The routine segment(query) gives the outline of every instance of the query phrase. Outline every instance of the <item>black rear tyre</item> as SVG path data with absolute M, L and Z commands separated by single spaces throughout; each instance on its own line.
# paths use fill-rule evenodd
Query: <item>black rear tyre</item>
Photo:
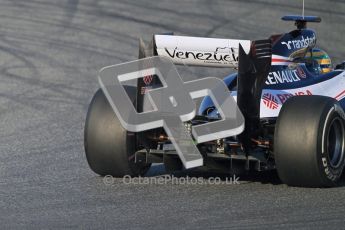
M 341 177 L 345 163 L 344 150 L 345 142 L 344 113 L 337 101 L 332 98 L 320 96 L 299 96 L 290 98 L 283 106 L 278 117 L 275 130 L 274 141 L 274 152 L 277 169 L 279 176 L 283 182 L 291 186 L 314 187 L 326 187 L 335 186 Z
M 84 136 L 84 142 L 86 157 L 90 167 L 94 172 L 102 176 L 109 175 L 116 177 L 122 177 L 126 175 L 135 176 L 142 175 L 146 173 L 150 166 L 151 165 L 140 163 L 134 163 L 134 154 L 137 150 L 136 145 L 136 137 L 135 133 L 126 131 L 121 125 L 118 119 L 101 89 L 99 89 L 95 94 L 91 102 L 87 113 Z M 124 86 L 130 98 L 134 101 L 136 93 L 136 88 L 131 86 Z
M 182 170 L 183 168 L 183 164 L 181 160 L 180 160 L 178 156 L 169 156 L 165 155 L 163 158 L 165 169 L 168 174 L 172 174 L 173 172 Z

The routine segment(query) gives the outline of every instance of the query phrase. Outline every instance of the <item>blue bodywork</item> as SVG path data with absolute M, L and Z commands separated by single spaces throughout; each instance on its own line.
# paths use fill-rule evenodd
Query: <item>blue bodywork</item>
M 270 73 L 267 77 L 266 83 L 263 89 L 281 90 L 294 89 L 313 85 L 333 78 L 344 72 L 344 70 L 335 70 L 326 74 L 320 74 L 307 66 L 306 61 L 305 54 L 315 46 L 316 42 L 316 35 L 314 31 L 309 29 L 298 29 L 282 35 L 275 35 L 271 37 L 272 43 L 272 64 Z M 198 115 L 206 115 L 210 117 L 218 117 L 218 114 L 214 107 L 213 103 L 210 97 L 205 97 L 200 105 Z M 237 81 L 237 72 L 224 78 L 224 80 L 230 91 L 236 91 Z M 278 78 L 277 73 L 283 73 L 287 76 L 284 79 Z M 284 62 L 279 58 L 286 58 L 283 60 L 288 60 L 289 64 L 282 64 L 281 66 L 279 61 Z M 345 99 L 341 99 L 340 103 L 343 109 L 345 109 Z

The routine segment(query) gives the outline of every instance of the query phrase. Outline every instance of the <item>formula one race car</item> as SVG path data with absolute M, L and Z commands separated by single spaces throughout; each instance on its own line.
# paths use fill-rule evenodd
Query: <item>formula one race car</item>
M 241 134 L 198 144 L 198 148 L 203 157 L 203 167 L 239 174 L 249 170 L 263 171 L 276 169 L 282 182 L 292 186 L 315 187 L 328 187 L 337 185 L 342 175 L 345 164 L 345 61 L 334 69 L 328 55 L 322 50 L 316 47 L 316 35 L 314 31 L 307 28 L 307 22 L 321 22 L 321 18 L 314 16 L 283 16 L 284 21 L 294 21 L 297 29 L 285 34 L 273 35 L 268 39 L 255 41 L 177 36 L 170 34 L 154 35 L 152 42 L 147 45 L 140 39 L 139 58 L 161 56 L 170 58 L 174 64 L 236 68 L 238 72 L 223 79 L 245 119 L 245 128 Z M 185 168 L 163 128 L 134 133 L 124 130 L 101 88 L 94 96 L 88 110 L 85 127 L 85 150 L 88 163 L 93 171 L 103 176 L 110 175 L 118 177 L 144 175 L 152 163 L 164 163 L 166 170 L 172 172 Z M 148 90 L 163 86 L 154 74 L 139 79 L 136 86 L 123 86 L 138 112 L 145 112 L 145 95 Z M 202 100 L 198 113 L 192 121 L 185 123 L 186 127 L 216 121 L 222 118 L 209 96 Z

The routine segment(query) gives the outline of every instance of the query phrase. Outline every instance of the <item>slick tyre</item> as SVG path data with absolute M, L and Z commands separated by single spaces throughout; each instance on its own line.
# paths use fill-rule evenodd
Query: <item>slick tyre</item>
M 344 124 L 344 112 L 335 99 L 321 96 L 297 96 L 289 99 L 283 106 L 278 117 L 275 129 L 274 142 L 274 152 L 277 170 L 280 178 L 283 182 L 290 186 L 309 187 L 328 187 L 335 186 L 341 177 L 344 167 L 345 162 L 344 151 L 345 133 Z
M 121 125 L 118 119 L 101 89 L 99 89 L 95 94 L 89 106 L 86 119 L 84 134 L 84 144 L 87 161 L 91 169 L 96 173 L 102 176 L 109 175 L 116 177 L 122 177 L 126 175 L 135 176 L 142 175 L 146 173 L 150 166 L 147 164 L 134 162 L 134 155 L 137 150 L 136 145 L 136 137 L 135 133 L 127 132 Z M 136 88 L 131 86 L 125 86 L 128 95 L 134 103 L 136 92 Z

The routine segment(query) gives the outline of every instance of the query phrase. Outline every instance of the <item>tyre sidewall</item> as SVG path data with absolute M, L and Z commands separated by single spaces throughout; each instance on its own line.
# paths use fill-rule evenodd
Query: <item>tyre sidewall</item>
M 345 163 L 344 150 L 344 139 L 343 142 L 343 146 L 342 148 L 343 154 L 338 167 L 334 167 L 331 165 L 328 151 L 327 146 L 327 139 L 330 128 L 331 123 L 337 118 L 342 120 L 341 127 L 344 136 L 344 113 L 338 104 L 328 104 L 328 109 L 323 112 L 322 117 L 319 128 L 318 135 L 318 145 L 317 149 L 318 163 L 320 175 L 325 186 L 334 186 L 341 176 L 344 168 Z

